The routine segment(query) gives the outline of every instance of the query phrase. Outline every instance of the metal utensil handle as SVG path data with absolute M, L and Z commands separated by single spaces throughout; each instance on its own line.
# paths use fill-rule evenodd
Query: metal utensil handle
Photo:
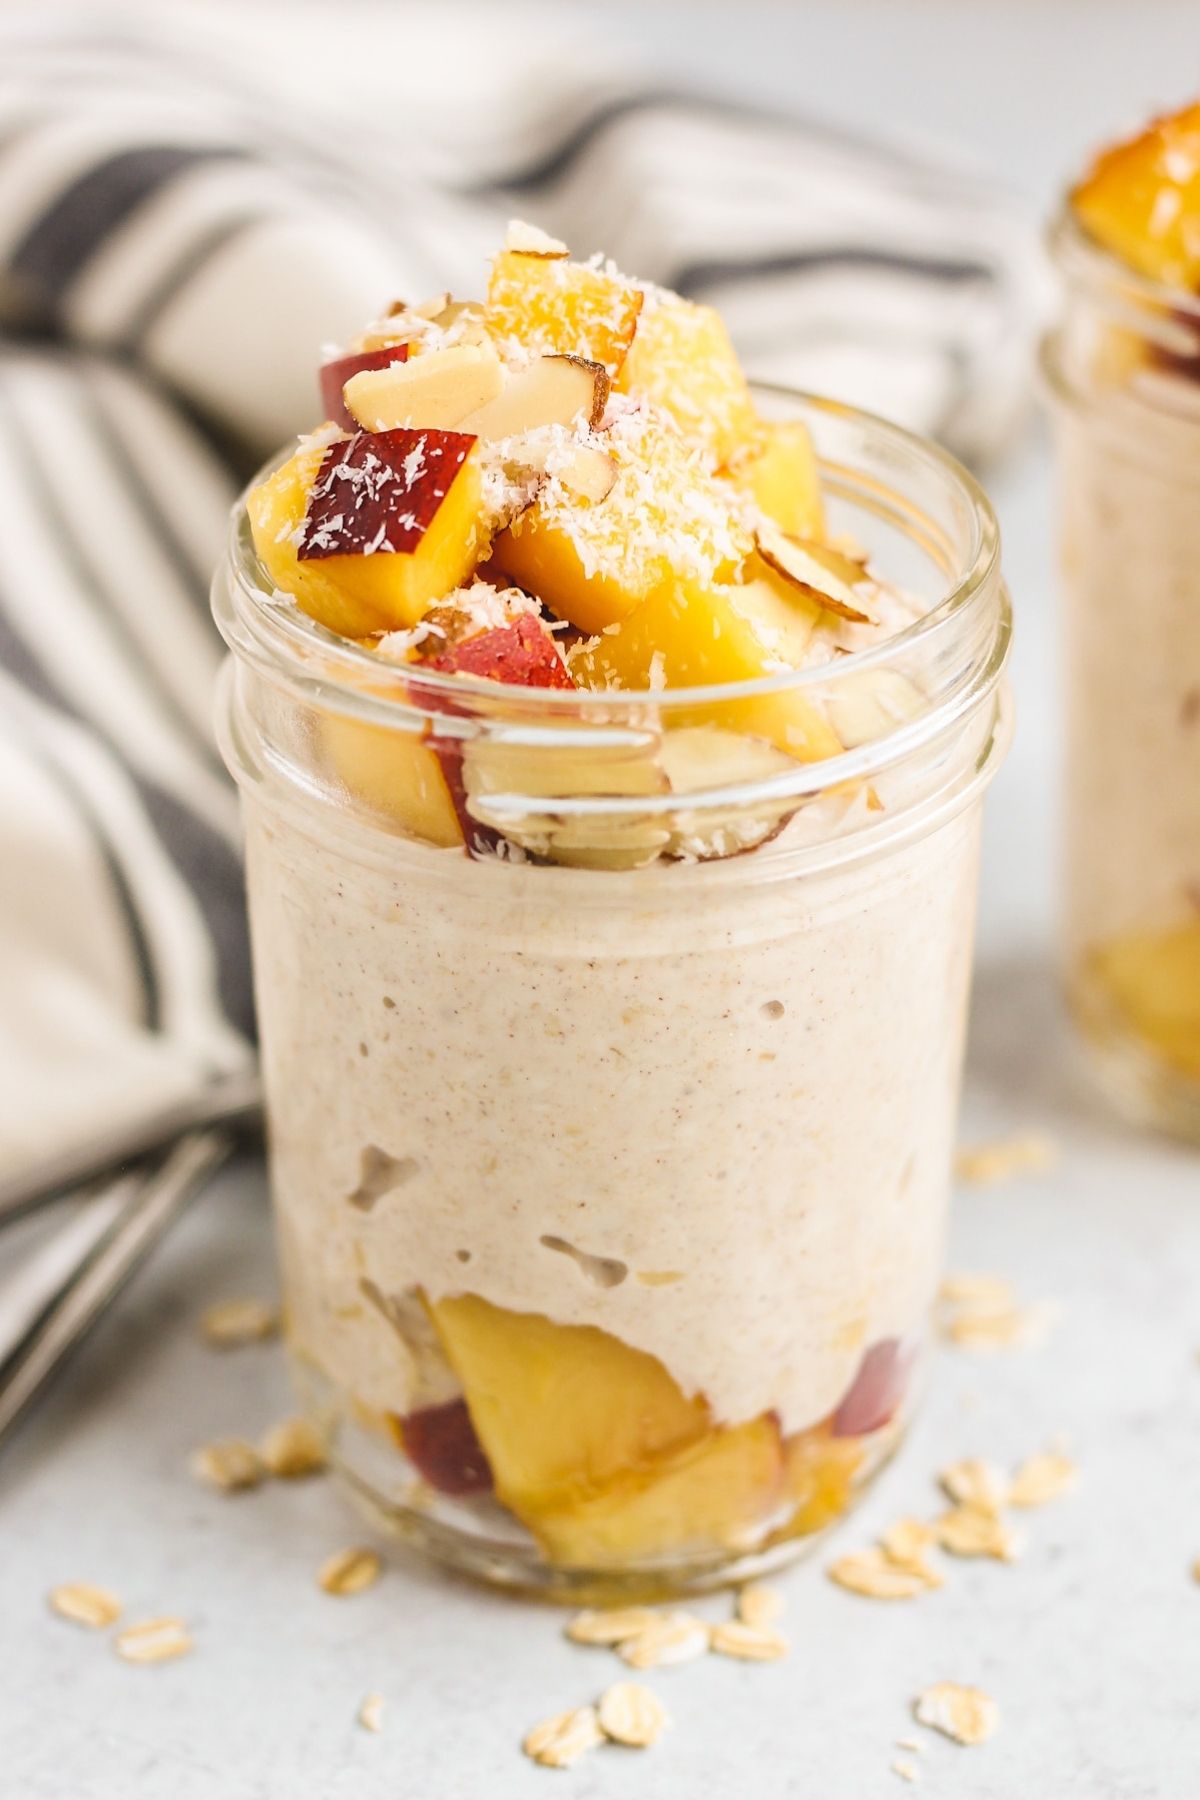
M 132 1273 L 194 1195 L 233 1150 L 236 1140 L 232 1134 L 213 1130 L 188 1134 L 141 1180 L 105 1235 L 87 1254 L 0 1365 L 0 1444 L 57 1366 L 103 1312 Z
M 261 1086 L 257 1070 L 247 1070 L 221 1078 L 191 1094 L 141 1118 L 92 1135 L 15 1177 L 0 1182 L 0 1227 L 28 1211 L 90 1181 L 97 1180 L 199 1128 L 220 1124 L 241 1128 L 258 1123 L 261 1115 Z

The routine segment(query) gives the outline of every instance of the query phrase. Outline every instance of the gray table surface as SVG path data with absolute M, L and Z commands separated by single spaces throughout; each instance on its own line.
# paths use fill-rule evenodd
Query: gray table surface
M 998 1699 L 1003 1724 L 990 1745 L 968 1752 L 923 1732 L 922 1790 L 961 1800 L 1188 1800 L 1200 1790 L 1200 1591 L 1188 1573 L 1200 1549 L 1200 1166 L 1192 1155 L 1108 1120 L 1076 1065 L 1058 1007 L 1052 967 L 1056 683 L 1047 449 L 1038 441 L 993 482 L 1021 627 L 1013 671 L 1020 713 L 1018 744 L 991 798 L 964 1139 L 1038 1127 L 1055 1135 L 1063 1157 L 1051 1173 L 959 1196 L 951 1264 L 1011 1276 L 1023 1298 L 1059 1302 L 1060 1321 L 1043 1345 L 984 1358 L 946 1349 L 912 1440 L 834 1545 L 855 1548 L 894 1517 L 935 1508 L 934 1470 L 968 1453 L 1014 1461 L 1062 1434 L 1083 1471 L 1078 1493 L 1028 1518 L 1029 1549 L 1018 1566 L 955 1563 L 945 1588 L 916 1602 L 885 1607 L 837 1591 L 821 1573 L 828 1550 L 781 1579 L 794 1649 L 782 1664 L 754 1668 L 716 1659 L 652 1676 L 676 1723 L 651 1754 L 600 1751 L 561 1777 L 531 1767 L 517 1749 L 524 1728 L 548 1712 L 593 1697 L 621 1668 L 608 1654 L 567 1645 L 556 1613 L 479 1592 L 389 1549 L 384 1579 L 366 1595 L 339 1603 L 318 1592 L 313 1572 L 330 1550 L 371 1535 L 328 1481 L 228 1498 L 202 1490 L 185 1472 L 189 1449 L 216 1434 L 255 1433 L 289 1407 L 288 1380 L 275 1345 L 218 1357 L 198 1342 L 197 1314 L 218 1297 L 272 1289 L 271 1243 L 261 1168 L 247 1162 L 226 1174 L 146 1269 L 0 1464 L 0 1793 L 4 1800 L 450 1800 L 537 1795 L 859 1800 L 906 1791 L 889 1767 L 917 1690 L 941 1678 L 979 1683 Z M 1082 145 L 1157 101 L 1175 99 L 1183 6 L 970 7 L 857 4 L 736 9 L 753 41 L 776 47 L 742 83 L 785 97 L 787 67 L 818 70 L 824 111 L 870 117 L 889 84 L 882 52 L 904 59 L 900 123 L 965 138 L 1042 200 Z M 133 1617 L 177 1612 L 195 1627 L 195 1655 L 154 1669 L 122 1665 L 105 1642 L 49 1615 L 46 1590 L 70 1578 L 114 1586 Z M 677 55 L 702 72 L 722 71 L 729 13 L 699 6 Z M 665 55 L 684 14 L 677 5 L 641 15 L 645 37 Z M 387 1696 L 386 1731 L 373 1738 L 354 1724 L 367 1690 Z

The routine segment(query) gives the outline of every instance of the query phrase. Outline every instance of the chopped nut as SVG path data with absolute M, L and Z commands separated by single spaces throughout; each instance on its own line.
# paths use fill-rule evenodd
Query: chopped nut
M 910 1760 L 898 1757 L 892 1760 L 890 1767 L 892 1772 L 905 1781 L 915 1784 L 920 1778 L 919 1771 L 916 1765 Z
M 1028 1508 L 1043 1505 L 1060 1497 L 1075 1486 L 1078 1478 L 1077 1470 L 1070 1458 L 1058 1452 L 1043 1452 L 1030 1457 L 1019 1467 L 1010 1487 L 1008 1501 L 1013 1507 Z
M 354 1547 L 335 1552 L 322 1566 L 318 1574 L 318 1584 L 327 1593 L 337 1596 L 347 1596 L 359 1593 L 373 1585 L 381 1571 L 381 1560 L 377 1553 L 370 1548 Z
M 981 1512 L 996 1513 L 1007 1503 L 1009 1484 L 996 1467 L 980 1458 L 969 1458 L 949 1465 L 940 1471 L 938 1479 L 948 1497 L 958 1505 L 974 1508 Z
M 302 1416 L 283 1420 L 271 1428 L 264 1436 L 259 1447 L 259 1454 L 263 1463 L 272 1476 L 282 1479 L 298 1479 L 323 1470 L 327 1465 L 327 1455 L 323 1438 L 315 1426 Z
M 583 1754 L 603 1741 L 596 1708 L 590 1705 L 569 1710 L 549 1718 L 532 1728 L 523 1741 L 522 1747 L 526 1755 L 542 1766 L 553 1768 L 567 1768 Z
M 48 1597 L 51 1608 L 62 1617 L 92 1629 L 104 1629 L 116 1621 L 122 1610 L 121 1602 L 112 1591 L 89 1583 L 69 1583 L 56 1586 Z
M 635 1636 L 619 1644 L 619 1654 L 628 1665 L 638 1670 L 683 1664 L 706 1654 L 709 1647 L 709 1633 L 705 1622 L 683 1613 L 668 1613 L 657 1616 Z
M 939 1578 L 923 1564 L 920 1569 L 907 1563 L 897 1563 L 882 1549 L 873 1548 L 841 1557 L 827 1567 L 827 1575 L 838 1585 L 867 1598 L 890 1600 L 914 1597 L 939 1584 Z
M 504 245 L 505 250 L 522 254 L 543 256 L 555 259 L 568 256 L 568 249 L 566 244 L 548 234 L 536 225 L 514 218 L 508 222 Z
M 358 1712 L 358 1723 L 366 1730 L 375 1734 L 381 1733 L 383 1728 L 383 1696 L 377 1692 L 372 1692 L 364 1698 Z
M 260 1484 L 265 1477 L 265 1470 L 253 1445 L 241 1438 L 228 1438 L 197 1448 L 190 1460 L 191 1471 L 198 1478 L 223 1491 L 230 1492 L 247 1490 Z
M 576 1615 L 566 1626 L 566 1636 L 576 1643 L 592 1646 L 616 1646 L 636 1636 L 663 1616 L 645 1607 L 630 1607 L 621 1609 L 599 1611 L 585 1610 Z
M 190 1633 L 183 1621 L 172 1617 L 163 1617 L 140 1622 L 130 1626 L 119 1633 L 114 1641 L 117 1654 L 130 1663 L 149 1664 L 175 1659 L 190 1652 L 194 1646 Z
M 217 1348 L 234 1348 L 265 1340 L 277 1334 L 281 1325 L 277 1308 L 257 1298 L 238 1298 L 216 1304 L 207 1309 L 201 1320 L 202 1335 L 210 1345 Z
M 710 1646 L 714 1653 L 745 1661 L 772 1661 L 780 1659 L 788 1654 L 790 1647 L 788 1639 L 781 1633 L 765 1626 L 757 1627 L 738 1620 L 722 1622 L 712 1627 L 709 1637 Z
M 992 1512 L 972 1506 L 958 1506 L 946 1512 L 936 1523 L 937 1539 L 943 1549 L 959 1557 L 989 1557 L 1008 1562 L 1016 1562 L 1024 1545 L 1005 1521 Z
M 1044 1172 L 1058 1161 L 1058 1148 L 1050 1137 L 1038 1132 L 1028 1132 L 959 1151 L 954 1169 L 959 1180 L 974 1185 L 992 1185 L 1022 1174 Z
M 779 1592 L 760 1583 L 751 1583 L 739 1590 L 737 1597 L 737 1616 L 743 1623 L 752 1627 L 761 1628 L 773 1624 L 783 1615 L 785 1601 Z
M 608 1688 L 601 1698 L 598 1709 L 598 1723 L 603 1734 L 612 1741 L 633 1748 L 650 1747 L 670 1722 L 666 1711 L 658 1697 L 642 1685 L 630 1682 L 619 1682 Z
M 940 1682 L 923 1691 L 914 1702 L 914 1714 L 919 1723 L 936 1730 L 964 1745 L 978 1745 L 991 1736 L 999 1723 L 999 1710 L 995 1701 L 979 1689 L 950 1682 Z

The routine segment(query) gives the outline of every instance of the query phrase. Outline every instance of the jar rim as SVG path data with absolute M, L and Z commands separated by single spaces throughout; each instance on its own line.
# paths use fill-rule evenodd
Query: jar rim
M 963 503 L 971 523 L 971 539 L 961 566 L 939 598 L 906 627 L 870 647 L 840 655 L 836 663 L 786 669 L 750 680 L 663 689 L 521 689 L 484 677 L 419 670 L 421 697 L 427 702 L 514 702 L 518 693 L 523 717 L 562 722 L 584 715 L 601 730 L 605 718 L 617 719 L 651 708 L 665 719 L 673 712 L 831 686 L 925 644 L 952 620 L 960 620 L 999 592 L 1000 531 L 994 510 L 978 480 L 949 452 L 931 440 L 861 408 L 775 383 L 751 382 L 752 393 L 821 418 L 858 425 L 878 440 L 890 460 L 903 455 L 920 463 Z M 355 712 L 364 698 L 362 675 L 372 676 L 371 716 L 380 721 L 380 707 L 411 705 L 411 696 L 381 693 L 381 682 L 394 675 L 398 690 L 413 681 L 413 671 L 400 664 L 383 664 L 376 654 L 314 621 L 271 584 L 250 539 L 246 509 L 249 491 L 292 452 L 284 450 L 264 464 L 232 506 L 227 561 L 231 584 L 244 604 L 231 608 L 238 622 L 248 627 L 260 651 L 281 660 L 302 683 L 313 656 L 320 658 L 322 698 L 329 705 L 331 685 Z M 214 612 L 225 639 L 234 648 L 235 620 L 222 605 L 218 577 L 214 587 Z M 915 510 L 877 484 L 881 510 L 908 513 L 910 526 L 917 528 Z M 853 471 L 818 456 L 818 466 L 836 487 L 838 474 L 853 476 Z
M 1051 257 L 1066 276 L 1075 277 L 1097 289 L 1106 289 L 1113 297 L 1143 314 L 1171 315 L 1200 329 L 1200 295 L 1162 282 L 1130 266 L 1087 231 L 1076 214 L 1068 194 L 1046 228 L 1046 244 Z

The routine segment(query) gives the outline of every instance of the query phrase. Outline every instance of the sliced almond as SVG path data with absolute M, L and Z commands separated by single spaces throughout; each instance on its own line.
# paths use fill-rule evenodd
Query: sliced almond
M 852 553 L 843 548 L 798 534 L 792 534 L 792 541 L 839 581 L 851 586 L 869 579 L 866 555 Z
M 617 479 L 617 468 L 612 458 L 596 446 L 584 445 L 579 448 L 571 462 L 559 472 L 559 480 L 569 492 L 592 503 L 598 503 L 607 497 Z
M 507 226 L 504 243 L 505 251 L 551 259 L 559 259 L 567 257 L 569 253 L 566 244 L 550 235 L 534 224 L 518 219 L 511 219 Z
M 534 357 L 525 367 L 509 371 L 500 394 L 461 420 L 461 427 L 487 441 L 497 441 L 551 425 L 571 426 L 582 415 L 591 429 L 603 415 L 609 392 L 609 377 L 601 364 L 573 356 L 556 354 Z
M 406 310 L 418 317 L 432 321 L 438 319 L 452 303 L 453 297 L 449 291 L 442 291 L 436 295 Z
M 872 623 L 870 616 L 857 605 L 852 587 L 812 554 L 811 549 L 770 522 L 762 520 L 756 529 L 755 540 L 758 553 L 770 567 L 824 610 L 855 623 Z
M 881 738 L 917 716 L 928 704 L 911 681 L 898 671 L 881 668 L 835 680 L 831 684 L 827 703 L 830 722 L 844 747 L 850 749 Z
M 489 345 L 456 345 L 378 370 L 362 370 L 347 381 L 343 391 L 346 406 L 359 425 L 371 432 L 408 427 L 452 430 L 499 395 L 504 387 L 504 367 Z

